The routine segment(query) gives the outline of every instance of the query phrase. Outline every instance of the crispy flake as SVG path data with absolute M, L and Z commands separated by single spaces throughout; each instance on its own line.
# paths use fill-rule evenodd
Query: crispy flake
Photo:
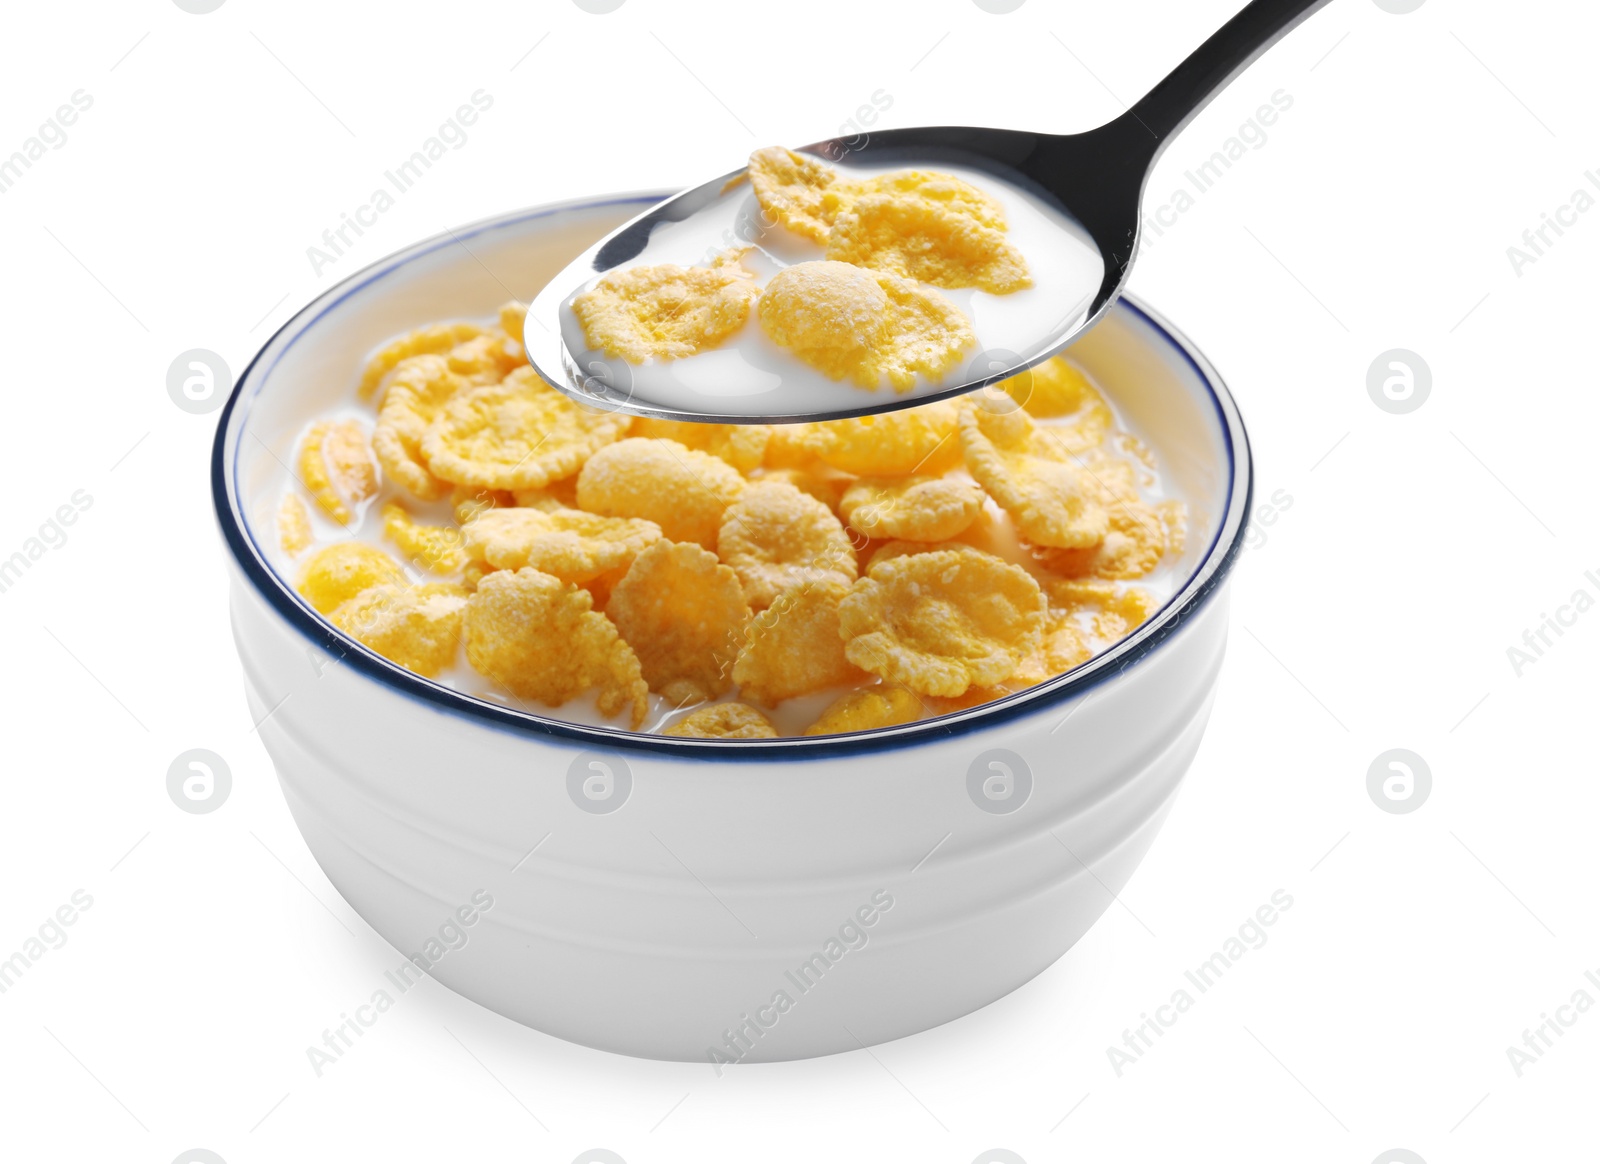
M 771 707 L 787 699 L 867 679 L 864 672 L 846 659 L 839 621 L 839 606 L 850 586 L 839 580 L 802 582 L 779 593 L 769 606 L 751 621 L 746 631 L 746 641 L 732 673 L 743 695 Z
M 558 707 L 586 691 L 599 688 L 597 706 L 601 714 L 612 717 L 627 711 L 631 728 L 639 728 L 648 708 L 648 690 L 640 673 L 640 661 L 606 616 L 592 610 L 590 593 L 532 568 L 496 572 L 484 576 L 466 605 L 465 649 L 470 665 L 517 696 Z
M 770 604 L 778 592 L 803 581 L 835 579 L 847 584 L 855 580 L 857 569 L 853 545 L 839 520 L 826 505 L 785 482 L 760 480 L 753 483 L 725 510 L 717 541 L 717 555 L 737 573 L 751 607 L 761 610 Z
M 385 658 L 426 677 L 435 677 L 454 663 L 461 638 L 462 621 L 468 593 L 460 587 L 446 583 L 434 583 L 417 586 L 389 583 L 367 588 L 334 609 L 327 617 L 334 625 Z
M 725 509 L 746 487 L 745 479 L 723 460 L 670 440 L 630 437 L 599 451 L 587 461 L 577 479 L 577 502 L 581 508 L 604 516 L 641 518 L 655 522 L 667 537 L 675 541 L 692 542 L 709 549 L 715 546 Z
M 460 570 L 467 560 L 462 545 L 462 531 L 455 527 L 419 523 L 398 503 L 388 503 L 381 511 L 385 536 L 403 552 L 407 561 L 416 568 L 439 574 L 453 574 Z
M 594 288 L 576 297 L 571 305 L 590 348 L 636 365 L 651 359 L 670 360 L 684 358 L 716 347 L 744 325 L 758 292 L 752 274 L 739 264 L 744 250 L 724 252 L 713 266 L 686 268 L 672 264 L 633 267 L 603 275 Z
M 422 441 L 422 452 L 434 476 L 457 484 L 508 490 L 536 488 L 576 473 L 593 453 L 616 439 L 628 426 L 628 418 L 584 408 L 541 381 L 529 367 L 514 372 L 501 383 L 472 389 L 452 397 L 429 427 Z
M 859 478 L 845 493 L 840 504 L 840 516 L 854 529 L 868 537 L 940 543 L 960 535 L 972 525 L 981 510 L 984 497 L 982 489 L 974 483 L 957 477 L 908 476 Z
M 758 710 L 742 703 L 728 702 L 698 708 L 665 730 L 663 734 L 677 737 L 711 739 L 775 738 L 778 734 L 768 719 Z
M 825 709 L 819 718 L 803 731 L 806 736 L 839 734 L 877 729 L 912 722 L 920 718 L 926 710 L 922 700 L 913 692 L 902 686 L 883 685 L 850 692 L 838 698 Z
M 961 439 L 967 467 L 980 484 L 1012 518 L 1022 536 L 1039 546 L 1086 548 L 1100 541 L 1109 526 L 1098 488 L 1089 473 L 1021 408 L 1001 413 L 968 404 L 961 417 Z
M 976 552 L 936 551 L 883 561 L 855 585 L 840 607 L 841 633 L 846 636 L 846 656 L 859 667 L 925 695 L 960 696 L 970 685 L 991 686 L 1004 680 L 1017 670 L 1041 639 L 1046 601 L 1032 575 L 991 555 Z
M 714 698 L 730 688 L 732 671 L 750 615 L 737 575 L 709 552 L 691 543 L 678 543 L 662 539 L 641 552 L 611 594 L 606 609 L 622 635 L 638 654 L 642 673 L 651 690 L 664 692 L 676 703 Z
M 889 272 L 873 271 L 840 262 L 814 261 L 787 266 L 770 280 L 756 307 L 762 327 L 772 340 L 835 381 L 847 379 L 862 388 L 877 389 L 885 378 L 897 392 L 914 388 L 919 372 L 936 381 L 958 363 L 962 352 L 977 343 L 971 325 L 961 310 L 939 293 Z
M 324 547 L 307 560 L 302 569 L 297 589 L 318 612 L 326 614 L 369 587 L 389 583 L 402 583 L 406 580 L 400 565 L 382 550 L 362 542 L 348 541 Z
M 476 517 L 461 530 L 467 557 L 498 569 L 518 569 L 527 565 L 567 582 L 586 584 L 608 571 L 626 570 L 639 552 L 662 536 L 655 523 L 637 519 L 611 518 L 568 508 L 520 508 L 489 509 Z

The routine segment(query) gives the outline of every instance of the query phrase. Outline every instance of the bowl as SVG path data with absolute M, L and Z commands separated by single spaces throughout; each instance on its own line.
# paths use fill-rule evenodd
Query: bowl
M 231 618 L 251 712 L 305 842 L 338 892 L 396 951 L 395 988 L 424 974 L 518 1022 L 572 1041 L 630 1055 L 726 1064 L 819 1056 L 905 1036 L 959 1017 L 1007 994 L 1052 964 L 1084 934 L 1127 882 L 1164 820 L 1204 732 L 1224 653 L 1228 619 L 1225 582 L 1243 539 L 1253 477 L 1246 433 L 1230 394 L 1200 352 L 1154 312 L 1125 297 L 1072 353 L 1108 390 L 1125 419 L 1156 449 L 1167 481 L 1190 504 L 1191 530 L 1175 595 L 1131 637 L 1062 677 L 962 713 L 859 735 L 769 740 L 689 740 L 591 728 L 478 700 L 405 671 L 336 632 L 305 604 L 275 566 L 274 502 L 296 432 L 347 392 L 365 355 L 385 337 L 431 320 L 492 314 L 501 301 L 530 294 L 595 239 L 665 195 L 653 192 L 571 202 L 508 214 L 422 242 L 345 279 L 302 310 L 269 340 L 239 380 L 221 414 L 211 467 L 214 499 L 231 566 Z

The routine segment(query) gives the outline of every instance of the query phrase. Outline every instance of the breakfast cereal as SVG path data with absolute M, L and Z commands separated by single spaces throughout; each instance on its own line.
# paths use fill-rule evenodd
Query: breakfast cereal
M 494 321 L 420 327 L 381 347 L 357 376 L 350 406 L 312 420 L 296 438 L 290 486 L 276 502 L 276 550 L 295 572 L 299 593 L 333 627 L 391 662 L 447 686 L 530 710 L 688 739 L 764 739 L 871 731 L 978 706 L 1076 668 L 1148 621 L 1184 544 L 1184 503 L 1165 494 L 1150 450 L 1118 426 L 1114 409 L 1083 371 L 1058 357 L 984 392 L 869 417 L 788 425 L 686 424 L 594 411 L 545 386 L 521 357 L 522 305 L 508 304 Z M 867 194 L 823 182 L 814 201 L 790 189 L 792 216 L 827 214 L 830 231 Z M 947 210 L 983 224 L 985 203 L 952 187 Z M 881 290 L 899 275 L 851 266 L 848 278 Z M 920 198 L 938 185 L 926 176 L 903 181 Z M 823 338 L 800 314 L 796 314 L 793 335 Z

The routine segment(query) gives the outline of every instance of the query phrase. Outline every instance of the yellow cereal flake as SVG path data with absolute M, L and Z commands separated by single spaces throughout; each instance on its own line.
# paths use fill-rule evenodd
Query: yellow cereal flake
M 513 571 L 503 570 L 484 575 L 466 606 L 465 653 L 471 666 L 518 697 L 558 707 L 588 690 L 598 688 L 597 707 L 602 715 L 614 716 L 628 710 L 631 728 L 638 729 L 648 709 L 648 690 L 640 672 L 640 661 L 606 616 L 594 611 L 589 593 L 530 567 Z
M 1078 548 L 1093 546 L 1105 536 L 1109 521 L 1093 478 L 1022 409 L 999 413 L 969 404 L 961 416 L 961 442 L 969 472 L 1013 519 L 1020 534 L 1037 546 Z
M 313 536 L 308 510 L 300 497 L 294 494 L 286 494 L 280 504 L 277 521 L 280 546 L 284 553 L 293 556 L 300 554 L 312 544 Z
M 547 509 L 558 508 L 577 508 L 576 494 L 577 476 L 575 474 L 557 481 L 553 481 L 540 489 L 516 490 L 511 495 L 513 504 L 526 507 Z
M 1136 502 L 1140 500 L 1138 470 L 1133 462 L 1117 455 L 1102 447 L 1095 447 L 1079 452 L 1069 452 L 1065 456 L 1091 479 L 1102 504 L 1108 508 L 1119 502 Z M 1040 429 L 1052 438 L 1060 434 L 1055 425 Z
M 771 722 L 758 710 L 742 703 L 728 702 L 699 708 L 666 729 L 663 734 L 676 737 L 708 739 L 717 738 L 737 739 L 754 738 L 775 738 L 778 734 Z
M 529 304 L 515 300 L 503 304 L 498 313 L 500 327 L 512 341 L 520 345 L 524 343 L 524 326 Z
M 1119 587 L 1112 582 L 1097 580 L 1051 580 L 1044 586 L 1052 614 L 1074 618 L 1083 629 L 1098 642 L 1098 649 L 1111 645 L 1147 621 L 1156 608 L 1155 598 L 1149 591 L 1137 586 Z
M 1038 552 L 1039 561 L 1050 571 L 1068 578 L 1135 579 L 1149 574 L 1158 566 L 1168 550 L 1168 527 L 1161 514 L 1144 502 L 1116 502 L 1108 509 L 1108 529 L 1101 541 L 1087 547 L 1042 549 Z
M 768 468 L 805 468 L 815 463 L 817 456 L 814 446 L 815 433 L 818 426 L 812 422 L 771 425 L 762 465 Z
M 837 471 L 819 463 L 814 462 L 806 467 L 763 470 L 758 480 L 765 482 L 785 482 L 822 502 L 837 515 L 844 494 L 857 479 L 851 475 Z
M 1016 688 L 1033 685 L 1072 669 L 1090 658 L 1092 653 L 1086 634 L 1073 617 L 1052 610 L 1047 616 L 1040 643 L 1027 657 L 1012 676 L 1005 687 Z M 1008 692 L 1004 690 L 990 693 L 991 698 Z
M 414 567 L 439 574 L 452 574 L 460 570 L 467 560 L 463 547 L 462 531 L 453 526 L 419 523 L 398 503 L 388 503 L 381 511 L 385 536 L 397 546 Z
M 1056 356 L 1001 382 L 999 386 L 1037 419 L 1071 419 L 1055 429 L 1058 435 L 1067 436 L 1070 444 L 1086 448 L 1098 444 L 1110 430 L 1113 418 L 1105 399 L 1083 371 L 1064 357 Z
M 452 512 L 458 524 L 464 526 L 477 515 L 490 509 L 507 507 L 523 503 L 508 491 L 496 490 L 458 485 L 452 488 L 450 498 Z
M 341 525 L 349 525 L 353 516 L 351 507 L 373 496 L 377 490 L 376 468 L 369 451 L 366 430 L 357 420 L 317 422 L 308 430 L 301 444 L 298 465 L 300 479 L 322 511 L 332 520 Z
M 641 551 L 611 594 L 606 610 L 622 635 L 638 654 L 642 673 L 651 690 L 664 692 L 675 703 L 713 699 L 731 686 L 731 674 L 750 615 L 736 573 L 699 545 L 662 540 Z
M 748 473 L 762 464 L 772 430 L 772 426 L 698 423 L 642 417 L 636 420 L 628 435 L 636 437 L 673 440 L 688 448 L 706 452 L 723 460 L 742 473 Z
M 803 581 L 835 579 L 847 584 L 855 580 L 857 569 L 854 548 L 838 518 L 822 502 L 787 483 L 762 479 L 750 484 L 725 512 L 717 540 L 717 555 L 737 573 L 752 609 L 766 608 L 780 591 Z
M 744 249 L 723 252 L 713 266 L 686 268 L 672 264 L 632 267 L 604 275 L 592 289 L 576 297 L 571 305 L 590 348 L 637 365 L 652 359 L 669 360 L 687 357 L 716 347 L 745 324 L 758 291 L 752 274 L 739 264 Z
M 425 677 L 435 677 L 453 665 L 461 637 L 461 627 L 468 596 L 463 588 L 446 583 L 434 583 L 415 586 L 391 583 L 369 587 L 332 610 L 328 617 L 334 625 L 380 655 Z
M 814 261 L 787 266 L 770 280 L 756 307 L 763 329 L 772 340 L 835 381 L 848 379 L 862 388 L 877 389 L 885 378 L 899 392 L 910 391 L 919 372 L 936 381 L 957 364 L 963 351 L 977 342 L 971 325 L 961 310 L 940 294 L 889 272 L 871 271 L 842 262 Z
M 461 377 L 468 387 L 497 383 L 513 370 L 525 363 L 521 346 L 497 327 L 459 344 L 446 355 L 446 361 L 452 372 Z
M 1168 555 L 1177 556 L 1182 554 L 1187 543 L 1188 529 L 1188 512 L 1186 503 L 1180 499 L 1169 499 L 1161 502 L 1155 507 L 1165 529 L 1167 543 L 1166 550 Z
M 302 569 L 297 589 L 318 612 L 326 614 L 369 587 L 390 583 L 404 583 L 405 577 L 399 564 L 382 550 L 362 542 L 348 541 L 324 547 L 307 560 Z
M 466 557 L 499 569 L 518 569 L 528 565 L 567 582 L 586 584 L 608 571 L 627 568 L 642 549 L 662 537 L 655 523 L 636 519 L 612 518 L 566 508 L 518 508 L 488 509 L 462 528 Z
M 963 478 L 913 475 L 898 477 L 866 477 L 858 479 L 844 494 L 840 504 L 840 516 L 854 529 L 867 537 L 929 542 L 942 542 L 960 535 L 972 525 L 981 510 L 984 497 L 981 487 Z
M 418 356 L 448 352 L 459 344 L 482 333 L 484 329 L 480 325 L 463 321 L 432 324 L 414 330 L 386 344 L 370 357 L 363 371 L 358 390 L 361 398 L 365 399 L 371 396 L 385 377 L 405 360 Z
M 832 579 L 799 583 L 779 592 L 768 607 L 752 619 L 746 631 L 746 641 L 734 666 L 733 675 L 742 695 L 772 707 L 787 699 L 865 680 L 868 676 L 845 657 L 839 622 L 839 605 L 850 589 L 847 582 Z
M 819 243 L 826 242 L 834 211 L 824 211 L 824 193 L 836 180 L 835 171 L 822 163 L 781 147 L 769 147 L 751 153 L 747 170 L 757 201 L 767 216 L 788 229 Z
M 587 461 L 577 479 L 577 502 L 581 509 L 607 516 L 640 518 L 655 522 L 670 540 L 694 543 L 709 549 L 715 546 L 725 509 L 745 489 L 745 479 L 725 461 L 671 440 L 630 437 L 600 450 Z
M 575 473 L 595 451 L 617 439 L 630 422 L 626 417 L 584 408 L 541 381 L 531 368 L 523 366 L 500 383 L 467 390 L 451 398 L 427 430 L 421 450 L 434 476 L 458 484 L 508 490 L 536 488 Z
M 884 685 L 859 690 L 843 695 L 830 704 L 816 721 L 806 728 L 803 734 L 807 736 L 826 735 L 872 730 L 912 722 L 922 717 L 926 710 L 924 703 L 915 693 L 902 686 Z
M 960 464 L 963 456 L 959 427 L 961 405 L 947 400 L 886 413 L 817 423 L 808 439 L 820 460 L 837 469 L 860 476 L 939 475 Z
M 994 230 L 1003 231 L 1007 228 L 1004 210 L 999 201 L 980 189 L 951 175 L 934 171 L 902 170 L 874 176 L 860 181 L 836 183 L 825 195 L 826 208 L 836 215 L 848 202 L 864 196 L 879 195 L 923 201 Z
M 840 622 L 848 659 L 865 670 L 924 695 L 959 696 L 971 685 L 991 686 L 1008 678 L 1040 643 L 1047 603 L 1036 581 L 1024 570 L 985 553 L 942 550 L 903 556 L 876 565 L 867 577 L 857 582 L 840 606 Z
M 866 558 L 862 573 L 869 574 L 879 563 L 916 554 L 935 552 L 968 552 L 981 555 L 988 552 L 974 546 L 960 542 L 932 543 L 903 540 L 891 540 L 884 542 L 874 542 Z
M 974 287 L 996 294 L 1007 294 L 1033 285 L 1025 258 L 1006 238 L 1003 215 L 997 203 L 968 184 L 945 174 L 911 172 L 855 184 L 837 211 L 826 241 L 826 258 L 889 272 L 910 280 L 948 288 Z
M 372 446 L 386 474 L 406 491 L 421 500 L 437 500 L 450 492 L 450 485 L 431 474 L 420 447 L 429 427 L 449 401 L 462 388 L 463 380 L 451 371 L 444 355 L 423 354 L 407 358 L 396 367 L 382 398 Z

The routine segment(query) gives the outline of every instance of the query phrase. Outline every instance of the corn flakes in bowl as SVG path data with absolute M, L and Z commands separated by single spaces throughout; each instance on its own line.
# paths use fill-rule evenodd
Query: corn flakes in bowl
M 241 376 L 219 420 L 211 483 L 230 565 L 232 622 L 252 715 L 304 838 L 334 885 L 417 970 L 518 1021 L 593 1047 L 712 1065 L 823 1055 L 908 1034 L 969 1013 L 1042 971 L 1084 933 L 1131 874 L 1163 819 L 1203 732 L 1226 639 L 1226 579 L 1242 539 L 1252 477 L 1248 444 L 1233 400 L 1201 354 L 1153 312 L 1124 300 L 1042 382 L 841 424 L 701 434 L 553 404 L 518 363 L 522 318 L 499 279 L 514 271 L 527 295 L 603 234 L 661 196 L 599 198 L 505 215 L 413 246 L 331 288 L 282 327 Z M 472 939 L 457 950 L 431 940 L 452 918 Z M 1048 519 L 1053 498 L 1079 502 L 1066 526 Z

